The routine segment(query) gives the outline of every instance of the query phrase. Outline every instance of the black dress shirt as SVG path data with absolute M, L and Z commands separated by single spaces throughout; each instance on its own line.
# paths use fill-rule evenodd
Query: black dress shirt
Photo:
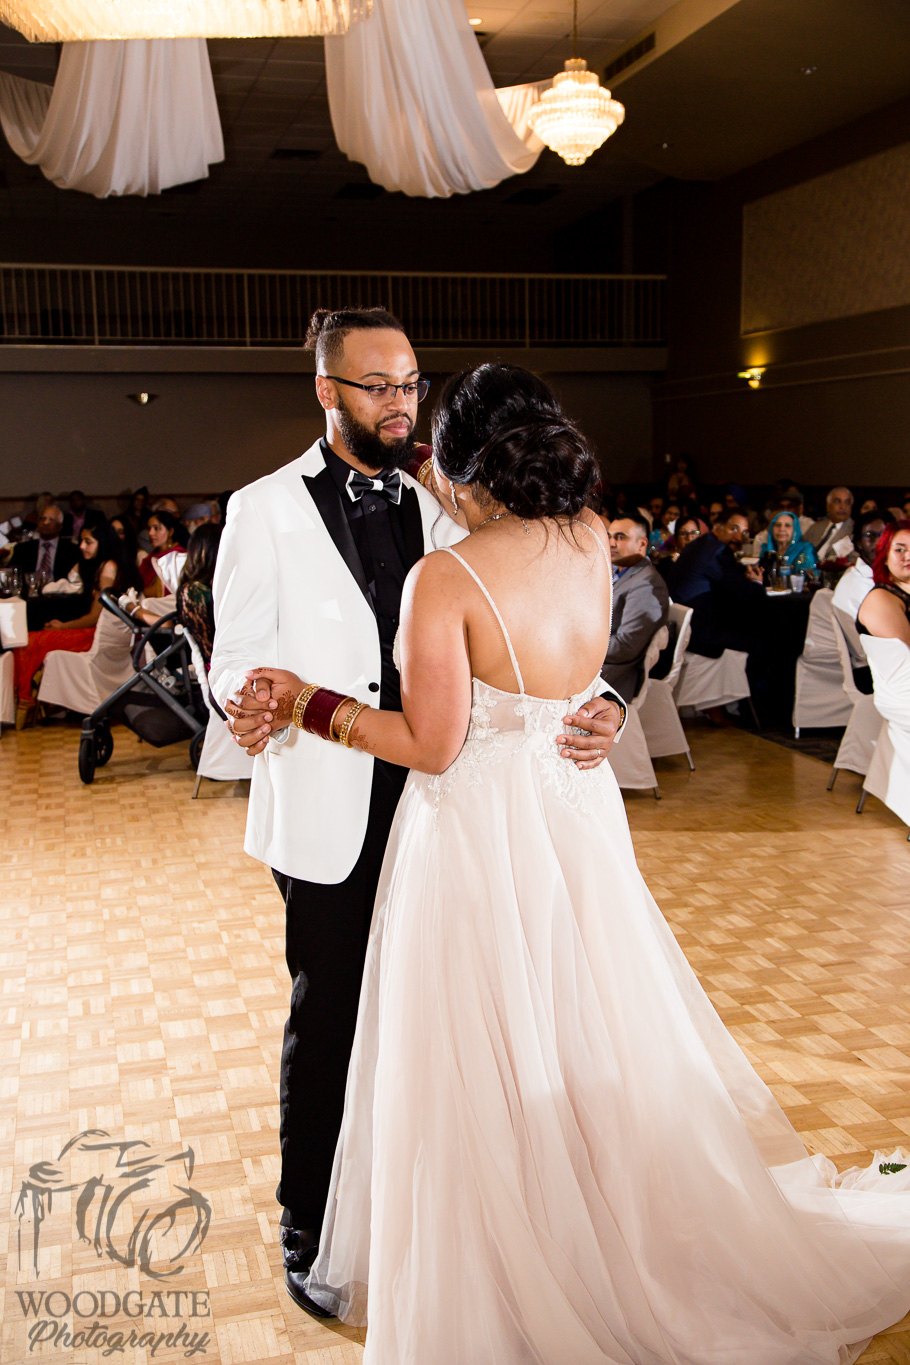
M 346 487 L 352 466 L 336 455 L 323 439 L 321 446 L 326 465 L 339 492 L 347 521 L 365 574 L 371 603 L 376 614 L 381 650 L 381 676 L 379 704 L 383 709 L 401 710 L 400 678 L 393 660 L 393 645 L 399 622 L 402 591 L 407 574 L 416 560 L 408 554 L 402 521 L 402 507 L 389 502 L 382 494 L 367 490 L 358 501 L 352 500 Z

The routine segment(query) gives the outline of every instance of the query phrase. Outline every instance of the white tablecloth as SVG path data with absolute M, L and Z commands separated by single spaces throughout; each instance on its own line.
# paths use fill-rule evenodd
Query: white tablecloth
M 28 633 L 26 603 L 22 598 L 0 599 L 0 644 L 6 649 L 25 646 L 28 642 Z

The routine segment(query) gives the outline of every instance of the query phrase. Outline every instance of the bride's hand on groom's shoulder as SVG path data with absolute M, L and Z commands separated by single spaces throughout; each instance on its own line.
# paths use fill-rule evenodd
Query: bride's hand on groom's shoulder
M 566 760 L 574 761 L 579 768 L 596 768 L 606 759 L 622 722 L 622 712 L 618 703 L 602 696 L 596 696 L 579 708 L 578 713 L 564 717 L 564 725 L 588 731 L 584 735 L 562 734 L 557 739 L 561 754 Z

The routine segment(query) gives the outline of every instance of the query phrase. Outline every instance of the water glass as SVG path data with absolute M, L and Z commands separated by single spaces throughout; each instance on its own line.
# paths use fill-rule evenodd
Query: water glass
M 790 586 L 793 593 L 800 593 L 803 591 L 805 583 L 805 575 L 801 572 L 791 573 L 790 580 Z
M 37 598 L 40 594 L 42 583 L 42 576 L 35 572 L 27 572 L 25 575 L 25 581 L 28 598 Z

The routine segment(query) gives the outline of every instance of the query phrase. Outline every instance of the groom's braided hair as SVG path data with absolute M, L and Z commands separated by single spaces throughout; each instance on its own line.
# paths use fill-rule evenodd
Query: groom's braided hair
M 317 372 L 323 372 L 335 368 L 343 350 L 344 340 L 349 333 L 356 330 L 393 330 L 404 333 L 404 326 L 395 316 L 383 308 L 354 306 L 337 310 L 317 309 L 310 319 L 303 348 L 315 352 Z

